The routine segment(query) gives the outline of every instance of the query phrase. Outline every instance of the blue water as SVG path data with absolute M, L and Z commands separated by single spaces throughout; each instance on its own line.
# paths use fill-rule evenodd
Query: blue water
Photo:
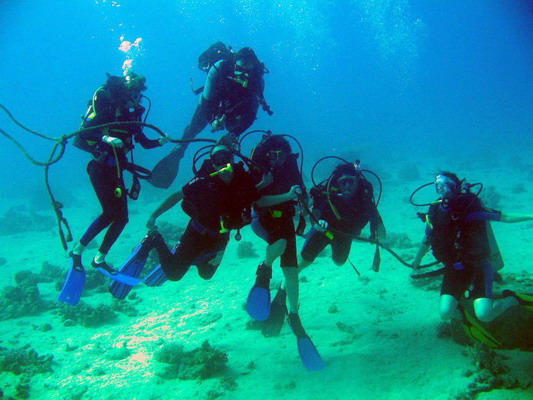
M 261 111 L 254 127 L 298 136 L 306 151 L 307 167 L 320 156 L 341 153 L 342 148 L 360 149 L 364 158 L 394 162 L 450 152 L 476 153 L 490 147 L 506 152 L 527 152 L 533 141 L 533 5 L 529 0 L 447 1 L 368 0 L 306 1 L 230 0 L 226 1 L 160 0 L 156 2 L 130 1 L 81 0 L 76 2 L 2 1 L 0 19 L 0 37 L 2 45 L 0 103 L 8 107 L 24 125 L 55 137 L 76 130 L 94 89 L 105 81 L 105 73 L 119 74 L 126 55 L 118 50 L 121 35 L 130 42 L 142 37 L 142 51 L 134 57 L 134 70 L 147 76 L 148 95 L 154 102 L 149 121 L 177 139 L 189 121 L 198 98 L 188 89 L 190 76 L 198 87 L 206 75 L 196 68 L 197 56 L 212 43 L 220 40 L 236 49 L 251 45 L 270 70 L 266 78 L 266 97 L 275 113 L 271 118 Z M 1 185 L 18 196 L 28 188 L 41 186 L 41 170 L 28 164 L 12 145 L 3 141 L 0 151 L 5 167 L 0 172 Z M 70 147 L 61 163 L 55 167 L 53 181 L 75 186 L 86 175 L 79 151 Z M 20 138 L 31 153 L 41 160 L 47 157 L 50 144 L 29 136 L 1 115 L 0 127 Z M 151 167 L 166 151 L 137 152 L 138 159 Z M 23 187 L 12 176 L 25 180 Z M 213 137 L 207 130 L 201 136 Z

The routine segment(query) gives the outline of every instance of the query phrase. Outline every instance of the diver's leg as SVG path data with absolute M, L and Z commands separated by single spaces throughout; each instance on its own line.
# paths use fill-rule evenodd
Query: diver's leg
M 296 245 L 296 238 L 294 224 L 292 218 L 286 222 L 283 229 L 286 239 L 280 239 L 285 240 L 286 244 L 280 260 L 281 268 L 284 276 L 285 288 L 289 305 L 289 311 L 297 314 L 299 305 L 299 291 L 298 268 L 298 263 Z
M 73 250 L 74 254 L 80 255 L 89 243 L 103 230 L 112 223 L 113 219 L 112 205 L 115 197 L 115 192 L 116 186 L 114 185 L 115 181 L 108 176 L 114 172 L 116 175 L 116 170 L 112 170 L 108 167 L 102 165 L 93 159 L 88 165 L 87 169 L 93 188 L 102 208 L 102 214 L 95 219 L 88 228 L 78 243 Z
M 298 273 L 299 273 L 313 263 L 317 256 L 322 252 L 329 242 L 329 239 L 322 233 L 313 228 L 311 228 L 307 234 L 304 244 L 301 250 L 300 255 L 298 259 Z
M 198 271 L 199 276 L 203 279 L 208 280 L 212 278 L 217 270 L 222 261 L 225 250 L 229 241 L 229 237 L 226 235 L 222 235 L 217 238 L 213 238 L 212 242 L 209 244 L 205 250 L 205 254 L 201 256 L 201 260 L 198 260 L 192 263 L 197 265 Z
M 515 298 L 511 297 L 507 297 L 497 300 L 493 300 L 492 289 L 494 274 L 493 267 L 489 260 L 483 260 L 476 265 L 475 264 L 472 282 L 473 282 L 474 288 L 472 295 L 475 298 L 474 303 L 474 308 L 476 316 L 481 322 L 490 322 L 502 314 L 509 308 L 518 304 Z
M 440 298 L 440 302 L 439 309 L 441 318 L 445 320 L 456 319 L 462 320 L 462 315 L 458 309 L 458 302 L 456 298 L 452 296 L 447 294 L 443 294 Z
M 206 108 L 206 102 L 203 98 L 197 106 L 193 115 L 191 121 L 184 131 L 181 139 L 186 140 L 193 139 L 207 126 L 208 122 Z M 186 142 L 180 143 L 173 149 L 173 152 L 178 152 L 179 156 L 180 155 L 179 159 L 183 158 L 183 156 L 190 143 Z
M 331 240 L 332 256 L 333 261 L 337 266 L 341 266 L 345 264 L 350 254 L 352 238 L 344 237 L 335 237 Z

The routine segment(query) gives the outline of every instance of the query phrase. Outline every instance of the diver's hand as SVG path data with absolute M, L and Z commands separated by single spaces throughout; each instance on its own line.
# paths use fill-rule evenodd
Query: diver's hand
M 156 217 L 152 216 L 150 216 L 146 224 L 146 227 L 151 231 L 155 231 L 157 230 L 156 221 Z
M 160 146 L 164 146 L 166 144 L 171 141 L 171 138 L 167 136 L 164 136 L 158 139 L 158 141 Z
M 115 148 L 122 148 L 124 145 L 123 141 L 120 139 L 112 136 L 106 135 L 105 134 L 102 138 L 102 142 L 106 143 Z
M 293 200 L 297 199 L 298 197 L 302 195 L 302 193 L 303 193 L 301 188 L 299 185 L 296 185 L 292 186 L 289 192 L 289 197 Z
M 224 129 L 224 124 L 226 116 L 225 114 L 221 117 L 216 119 L 211 123 L 211 127 L 212 127 L 211 131 L 214 132 Z
M 325 232 L 328 228 L 329 224 L 327 222 L 323 220 L 319 220 L 317 224 L 314 225 L 314 227 L 317 231 L 321 232 Z
M 274 180 L 271 172 L 268 172 L 263 175 L 263 176 L 261 184 L 261 187 L 265 187 L 273 183 Z

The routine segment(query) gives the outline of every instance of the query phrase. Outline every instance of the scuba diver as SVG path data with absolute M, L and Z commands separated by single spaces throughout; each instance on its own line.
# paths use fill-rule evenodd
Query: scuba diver
M 161 264 L 146 277 L 145 283 L 150 286 L 159 286 L 167 279 L 179 282 L 193 264 L 197 266 L 200 277 L 207 280 L 214 275 L 221 261 L 230 236 L 230 230 L 239 229 L 250 223 L 252 203 L 258 200 L 260 196 L 250 175 L 243 167 L 242 163 L 235 163 L 233 151 L 225 145 L 217 144 L 212 148 L 209 158 L 204 161 L 195 178 L 178 191 L 166 199 L 152 214 L 146 225 L 151 231 L 155 230 L 157 218 L 180 202 L 185 213 L 191 218 L 178 244 L 172 253 L 167 247 L 161 235 L 157 232 L 152 239 L 153 245 L 158 253 Z
M 271 306 L 269 285 L 272 274 L 272 265 L 276 259 L 280 257 L 280 263 L 286 283 L 292 319 L 297 319 L 299 290 L 297 271 L 296 235 L 294 223 L 295 209 L 298 199 L 304 196 L 305 189 L 300 171 L 297 162 L 298 154 L 294 154 L 288 141 L 283 135 L 265 135 L 255 148 L 251 158 L 254 163 L 251 171 L 257 182 L 266 174 L 270 178 L 268 186 L 259 188 L 262 198 L 262 204 L 255 203 L 252 219 L 252 228 L 254 232 L 268 243 L 265 258 L 257 268 L 255 283 L 249 294 L 247 301 L 247 311 L 251 317 L 258 321 L 268 321 Z M 284 289 L 280 294 L 284 306 L 286 294 Z M 282 313 L 278 318 L 284 318 L 286 312 Z M 267 322 L 263 326 L 264 330 L 268 326 Z
M 144 134 L 141 125 L 129 124 L 99 127 L 104 124 L 120 122 L 141 122 L 145 109 L 140 103 L 143 96 L 142 92 L 146 89 L 144 76 L 130 72 L 127 76 L 121 77 L 108 75 L 107 83 L 97 89 L 89 103 L 89 108 L 83 120 L 80 133 L 75 137 L 74 146 L 91 153 L 93 158 L 87 166 L 87 171 L 96 194 L 102 208 L 102 214 L 97 217 L 88 228 L 80 240 L 70 252 L 70 269 L 59 300 L 74 305 L 78 303 L 85 283 L 85 272 L 82 262 L 82 254 L 88 244 L 102 231 L 107 228 L 105 235 L 96 255 L 91 262 L 92 266 L 110 278 L 129 281 L 124 277 L 106 263 L 106 256 L 128 222 L 127 198 L 137 199 L 140 189 L 139 177 L 143 178 L 140 173 L 149 175 L 149 171 L 134 164 L 132 152 L 134 146 L 133 141 L 140 143 L 143 148 L 149 149 L 162 146 L 171 140 L 166 136 L 155 140 L 148 139 Z M 130 190 L 126 190 L 123 174 L 125 170 L 132 172 L 134 185 Z M 132 162 L 128 162 L 127 153 L 130 153 Z M 94 129 L 86 128 L 98 127 Z
M 193 139 L 210 123 L 212 131 L 225 130 L 235 138 L 248 129 L 255 121 L 259 105 L 271 116 L 272 112 L 266 102 L 263 94 L 265 85 L 263 76 L 267 69 L 250 47 L 245 47 L 234 53 L 219 42 L 213 45 L 199 57 L 199 67 L 204 70 L 208 69 L 208 73 L 204 88 L 195 92 L 202 91 L 201 98 L 189 124 L 185 129 L 181 140 Z M 154 167 L 150 181 L 155 187 L 166 188 L 170 187 L 178 173 L 180 161 L 183 157 L 189 143 L 181 143 L 175 147 L 169 155 L 164 158 Z
M 502 299 L 494 300 L 492 289 L 494 277 L 494 246 L 489 221 L 496 221 L 512 223 L 533 220 L 533 214 L 513 214 L 492 210 L 484 207 L 477 193 L 470 192 L 470 188 L 478 184 L 470 185 L 459 179 L 457 175 L 447 171 L 439 172 L 434 183 L 439 199 L 430 205 L 427 214 L 419 214 L 426 221 L 426 230 L 423 240 L 412 264 L 413 269 L 417 269 L 423 257 L 431 247 L 435 259 L 444 264 L 444 274 L 440 297 L 440 314 L 443 320 L 457 319 L 462 322 L 465 332 L 473 339 L 495 348 L 500 347 L 501 343 L 479 324 L 460 302 L 463 298 L 472 299 L 476 318 L 483 322 L 490 322 L 513 306 L 520 305 L 533 309 L 533 296 L 520 294 L 505 289 Z M 411 201 L 415 193 L 422 188 L 434 184 L 430 183 L 419 187 L 411 196 Z
M 312 188 L 310 192 L 313 203 L 312 213 L 316 221 L 306 236 L 305 243 L 301 251 L 299 261 L 299 272 L 309 266 L 324 249 L 327 245 L 331 246 L 333 262 L 339 266 L 344 265 L 350 253 L 352 240 L 360 235 L 363 228 L 370 222 L 370 239 L 374 241 L 384 240 L 386 236 L 386 231 L 374 199 L 373 186 L 364 176 L 358 164 L 344 162 L 336 166 L 332 174 L 326 182 Z
M 262 332 L 265 337 L 277 335 L 287 315 L 291 329 L 296 337 L 300 357 L 305 367 L 310 370 L 319 370 L 325 367 L 325 363 L 304 328 L 299 315 L 299 289 L 296 238 L 296 231 L 293 219 L 295 215 L 295 206 L 299 200 L 306 201 L 305 187 L 297 162 L 298 154 L 294 154 L 285 135 L 273 135 L 269 134 L 264 136 L 253 152 L 251 159 L 254 163 L 252 169 L 256 182 L 263 177 L 263 182 L 267 181 L 268 185 L 257 185 L 262 196 L 260 201 L 255 203 L 252 224 L 253 231 L 268 243 L 265 258 L 257 268 L 255 282 L 247 297 L 246 308 L 249 315 L 256 320 L 263 321 Z M 276 258 L 280 258 L 280 264 L 284 277 L 284 289 L 280 289 L 271 305 L 269 284 L 272 276 L 272 266 Z M 286 306 L 287 298 L 289 303 L 289 310 Z

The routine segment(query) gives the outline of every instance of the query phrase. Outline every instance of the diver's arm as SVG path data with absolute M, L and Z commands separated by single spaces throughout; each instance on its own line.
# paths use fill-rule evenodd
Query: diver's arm
M 499 221 L 502 222 L 512 223 L 528 221 L 533 220 L 533 214 L 510 213 L 509 213 L 501 212 L 501 213 Z
M 182 189 L 173 194 L 163 201 L 159 207 L 151 214 L 147 223 L 147 227 L 150 229 L 155 229 L 155 223 L 157 218 L 164 213 L 173 207 L 183 199 L 184 195 Z
M 204 89 L 202 95 L 202 100 L 206 100 L 209 102 L 216 102 L 218 93 L 218 87 L 223 78 L 223 73 L 222 69 L 224 68 L 224 59 L 216 63 L 211 67 L 209 71 L 205 82 Z
M 417 269 L 426 253 L 428 252 L 431 246 L 427 236 L 426 234 L 423 239 L 416 255 L 412 263 L 412 267 L 413 269 Z
M 290 201 L 295 200 L 303 193 L 299 185 L 295 185 L 291 187 L 289 192 L 283 194 L 277 195 L 266 195 L 261 197 L 255 204 L 259 207 L 267 207 L 283 203 Z
M 171 140 L 170 138 L 166 136 L 162 136 L 161 138 L 157 139 L 150 139 L 146 137 L 144 133 L 141 131 L 134 136 L 136 142 L 140 143 L 143 148 L 146 149 L 151 149 L 162 146 L 167 143 Z
M 263 174 L 262 180 L 257 184 L 255 186 L 258 191 L 260 191 L 268 186 L 273 183 L 273 177 L 271 172 L 266 172 L 268 173 Z
M 510 213 L 506 213 L 501 211 L 490 210 L 486 210 L 482 211 L 471 213 L 465 216 L 465 222 L 480 221 L 497 221 L 501 222 L 512 223 L 523 222 L 533 220 L 533 214 Z

